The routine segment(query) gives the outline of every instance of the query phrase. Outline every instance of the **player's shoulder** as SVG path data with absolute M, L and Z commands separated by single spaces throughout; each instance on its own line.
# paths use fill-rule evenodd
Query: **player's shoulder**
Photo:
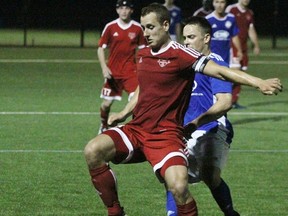
M 191 55 L 195 57 L 197 57 L 203 54 L 201 54 L 201 53 L 196 50 L 183 45 L 184 44 L 179 43 L 175 41 L 173 41 L 170 43 L 170 47 L 174 50 L 180 54 L 181 52 Z
M 117 25 L 118 19 L 114 19 L 116 20 L 113 20 L 109 22 L 105 25 L 105 28 L 107 28 L 114 25 Z
M 227 14 L 226 12 L 226 17 L 230 19 L 235 19 L 235 15 L 232 13 L 228 12 Z
M 215 15 L 213 11 L 212 13 L 211 13 L 206 16 L 204 17 L 209 20 L 210 19 L 215 18 Z
M 140 23 L 134 20 L 131 20 L 131 24 L 136 26 L 142 28 Z
M 146 46 L 142 48 L 137 51 L 137 56 L 140 57 L 146 56 L 150 54 L 151 52 L 151 50 L 149 46 Z
M 227 6 L 225 11 L 228 12 L 229 12 L 238 8 L 237 5 L 239 3 L 235 3 Z

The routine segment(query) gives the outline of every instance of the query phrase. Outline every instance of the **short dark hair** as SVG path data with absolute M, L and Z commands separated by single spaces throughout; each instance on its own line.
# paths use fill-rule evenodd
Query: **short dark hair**
M 130 0 L 117 0 L 116 4 L 116 8 L 123 6 L 126 6 L 132 8 L 134 7 L 133 2 Z
M 204 34 L 208 34 L 212 35 L 212 28 L 209 22 L 203 17 L 196 16 L 192 16 L 188 18 L 184 21 L 184 25 L 196 25 L 200 26 L 203 31 Z
M 164 5 L 154 2 L 156 3 L 152 3 L 147 6 L 143 8 L 142 7 L 141 13 L 141 17 L 145 16 L 150 13 L 155 13 L 157 17 L 157 19 L 160 24 L 164 23 L 164 21 L 167 21 L 170 25 L 170 14 L 166 7 Z

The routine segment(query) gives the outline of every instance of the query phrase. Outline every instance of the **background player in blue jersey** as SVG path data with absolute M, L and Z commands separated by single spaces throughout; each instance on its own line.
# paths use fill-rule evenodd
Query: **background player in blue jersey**
M 194 183 L 202 180 L 209 188 L 215 200 L 223 212 L 225 216 L 233 216 L 240 215 L 233 209 L 233 205 L 229 187 L 221 177 L 221 171 L 226 163 L 228 153 L 233 134 L 233 129 L 231 124 L 228 120 L 226 116 L 227 111 L 232 107 L 232 83 L 210 77 L 201 73 L 196 73 L 190 103 L 184 118 L 185 134 L 188 138 L 187 145 L 189 153 L 189 168 L 188 172 L 189 176 L 189 182 Z M 210 59 L 220 65 L 227 66 L 222 57 L 210 51 L 211 27 L 209 23 L 205 18 L 197 17 L 191 17 L 188 21 L 183 30 L 184 42 L 186 46 L 197 50 L 210 57 Z M 167 192 L 167 215 L 173 216 L 177 215 L 173 202 L 173 198 L 169 192 Z
M 171 39 L 175 41 L 180 42 L 182 37 L 182 25 L 181 27 L 182 16 L 181 9 L 174 4 L 174 0 L 165 0 L 164 6 L 167 8 L 170 14 L 170 26 L 169 31 Z
M 206 16 L 206 18 L 212 26 L 211 43 L 211 51 L 216 53 L 220 55 L 228 65 L 230 62 L 230 52 L 231 42 L 234 44 L 238 51 L 237 54 L 238 58 L 241 60 L 243 55 L 242 52 L 240 41 L 238 37 L 239 30 L 237 26 L 235 16 L 230 13 L 225 13 L 226 0 L 213 0 L 213 4 L 214 10 L 213 12 Z

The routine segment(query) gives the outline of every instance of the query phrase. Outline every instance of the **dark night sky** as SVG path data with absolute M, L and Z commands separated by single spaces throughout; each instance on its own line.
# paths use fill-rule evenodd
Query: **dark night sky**
M 4 28 L 15 27 L 23 27 L 25 22 L 29 28 L 79 29 L 81 25 L 86 29 L 95 29 L 102 30 L 102 29 L 106 23 L 117 17 L 115 10 L 115 6 L 116 0 L 0 0 L 0 27 Z M 278 34 L 284 35 L 288 34 L 288 0 L 251 0 L 250 7 L 254 12 L 255 16 L 257 30 L 259 34 L 266 35 L 271 35 L 273 30 L 277 31 Z M 192 15 L 195 10 L 201 6 L 202 0 L 176 0 L 175 2 L 182 10 L 183 16 L 184 18 Z M 142 7 L 150 3 L 155 2 L 164 3 L 164 0 L 134 0 L 135 10 L 133 17 L 135 20 L 139 21 L 139 14 Z M 273 28 L 274 20 L 275 2 L 278 2 L 278 18 L 276 28 Z M 226 0 L 230 3 L 234 3 L 236 0 Z

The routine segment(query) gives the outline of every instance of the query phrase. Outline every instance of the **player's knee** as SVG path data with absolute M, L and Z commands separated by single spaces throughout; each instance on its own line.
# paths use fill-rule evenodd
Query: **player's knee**
M 170 185 L 169 186 L 169 191 L 171 191 L 175 199 L 176 203 L 180 204 L 185 203 L 187 199 L 189 196 L 188 186 L 186 182 L 185 181 L 177 180 L 179 181 L 175 181 Z
M 101 104 L 101 109 L 102 109 L 106 111 L 108 111 L 110 108 L 113 102 L 112 100 L 103 100 L 103 102 Z
M 93 139 L 85 146 L 84 153 L 88 166 L 96 166 L 104 159 L 100 156 L 103 155 L 101 146 L 101 144 L 95 139 Z

